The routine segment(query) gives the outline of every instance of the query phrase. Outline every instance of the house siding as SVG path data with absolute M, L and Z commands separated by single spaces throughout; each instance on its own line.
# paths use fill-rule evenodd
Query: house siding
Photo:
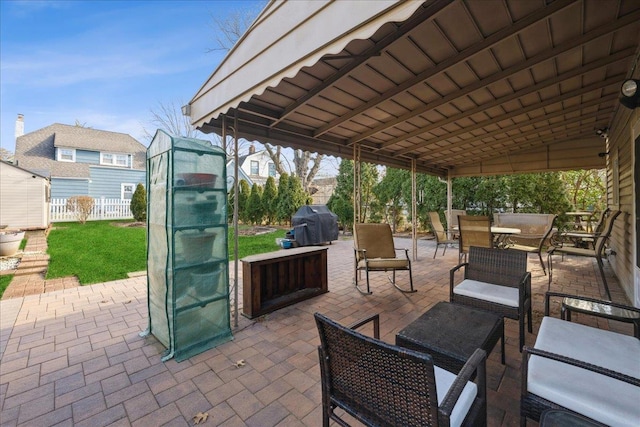
M 99 164 L 100 162 L 100 153 L 95 151 L 80 150 L 78 148 L 76 151 L 76 163 Z
M 274 163 L 266 151 L 261 151 L 246 156 L 241 164 L 241 168 L 246 175 L 250 177 L 253 182 L 264 186 L 269 176 L 268 174 L 269 170 L 269 163 Z M 251 174 L 251 161 L 258 161 L 258 175 Z M 275 180 L 279 181 L 279 174 L 276 173 Z
M 112 198 L 121 198 L 121 183 L 128 183 L 136 185 L 139 183 L 145 184 L 146 178 L 146 171 L 142 170 L 125 169 L 121 168 L 97 167 L 91 167 L 90 170 L 91 181 L 89 187 L 88 194 L 92 197 L 97 198 L 101 197 Z
M 100 152 L 92 151 L 87 150 L 75 149 L 75 163 L 96 164 L 100 164 Z M 55 150 L 54 158 L 57 162 L 59 151 L 64 147 L 56 147 Z
M 49 203 L 48 194 L 49 182 L 45 178 L 6 163 L 0 162 L 0 224 L 5 225 L 9 228 L 32 229 L 47 228 L 49 217 Z
M 79 195 L 88 195 L 89 183 L 87 179 L 52 178 L 51 179 L 51 198 L 67 198 Z
M 609 153 L 607 161 L 607 189 L 608 205 L 613 209 L 620 209 L 622 213 L 615 222 L 610 241 L 612 253 L 608 258 L 613 269 L 627 298 L 637 306 L 640 306 L 637 287 L 635 283 L 635 239 L 639 237 L 635 235 L 635 200 L 633 178 L 634 178 L 633 149 L 635 132 L 640 131 L 640 110 L 637 109 L 633 111 L 624 109 L 621 113 L 616 115 L 616 119 L 611 128 L 615 130 L 611 136 L 607 150 Z M 617 182 L 613 172 L 616 162 L 618 166 Z M 614 199 L 617 190 L 618 200 Z

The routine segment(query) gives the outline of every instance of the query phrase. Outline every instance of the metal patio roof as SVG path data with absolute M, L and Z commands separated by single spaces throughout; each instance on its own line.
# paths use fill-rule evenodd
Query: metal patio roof
M 618 99 L 621 82 L 632 75 L 638 61 L 640 38 L 640 0 L 435 0 L 399 2 L 383 1 L 272 1 L 189 103 L 192 123 L 203 131 L 221 134 L 224 115 L 230 125 L 235 117 L 239 137 L 352 159 L 354 144 L 360 144 L 362 161 L 409 169 L 414 158 L 417 171 L 444 176 L 463 176 L 605 167 L 606 140 L 595 133 L 610 126 L 620 106 Z

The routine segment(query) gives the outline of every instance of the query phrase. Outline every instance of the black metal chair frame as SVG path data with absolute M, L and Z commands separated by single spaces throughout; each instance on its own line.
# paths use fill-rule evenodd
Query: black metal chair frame
M 406 426 L 448 426 L 451 414 L 466 384 L 475 376 L 477 395 L 464 421 L 465 426 L 486 426 L 486 352 L 478 348 L 459 373 L 439 406 L 437 398 L 433 360 L 430 355 L 379 341 L 379 315 L 374 315 L 347 327 L 339 324 L 319 313 L 314 314 L 321 342 L 318 348 L 321 375 L 323 426 L 328 427 L 331 419 L 343 426 L 350 425 L 334 411 L 338 407 L 367 426 L 397 425 Z M 364 335 L 353 329 L 374 322 L 374 338 Z

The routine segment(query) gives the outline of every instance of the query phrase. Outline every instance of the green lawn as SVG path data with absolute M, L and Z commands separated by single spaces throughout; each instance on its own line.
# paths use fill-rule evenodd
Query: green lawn
M 0 276 L 0 298 L 1 298 L 4 292 L 13 278 L 13 275 L 2 275 L 4 276 Z
M 115 226 L 113 221 L 92 221 L 84 224 L 74 223 L 57 223 L 49 234 L 48 241 L 48 251 L 50 258 L 47 279 L 76 275 L 83 285 L 126 278 L 128 273 L 146 269 L 146 228 L 140 228 Z M 254 254 L 274 251 L 278 249 L 274 238 L 285 237 L 285 230 L 279 230 L 275 232 L 257 236 L 239 236 L 239 258 Z M 233 259 L 233 230 L 229 228 L 229 255 Z
M 13 275 L 2 275 L 4 276 L 0 276 L 0 298 L 1 298 L 4 292 L 13 278 Z M 19 250 L 24 250 L 25 247 L 27 242 L 27 239 L 22 239 L 21 244 L 20 242 Z

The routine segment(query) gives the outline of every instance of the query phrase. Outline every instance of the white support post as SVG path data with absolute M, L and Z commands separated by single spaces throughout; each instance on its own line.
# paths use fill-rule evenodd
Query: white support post
M 239 203 L 239 192 L 238 171 L 239 167 L 238 142 L 238 130 L 237 111 L 234 115 L 233 133 L 234 145 L 234 213 L 233 217 L 234 227 L 234 303 L 234 327 L 238 327 L 238 289 L 239 283 L 238 279 L 239 271 L 239 262 L 238 258 L 239 250 L 238 215 Z
M 361 169 L 360 146 L 360 142 L 355 142 L 353 146 L 354 175 L 353 201 L 354 205 L 354 225 L 360 222 L 361 218 Z
M 452 220 L 452 180 L 451 175 L 449 170 L 447 176 L 447 231 L 448 235 L 447 237 L 450 241 L 453 237 L 450 224 Z
M 412 213 L 412 234 L 413 256 L 413 260 L 417 261 L 418 258 L 417 253 L 417 228 L 418 224 L 417 213 L 417 173 L 416 160 L 414 157 L 411 161 L 411 185 L 412 201 L 411 205 Z

